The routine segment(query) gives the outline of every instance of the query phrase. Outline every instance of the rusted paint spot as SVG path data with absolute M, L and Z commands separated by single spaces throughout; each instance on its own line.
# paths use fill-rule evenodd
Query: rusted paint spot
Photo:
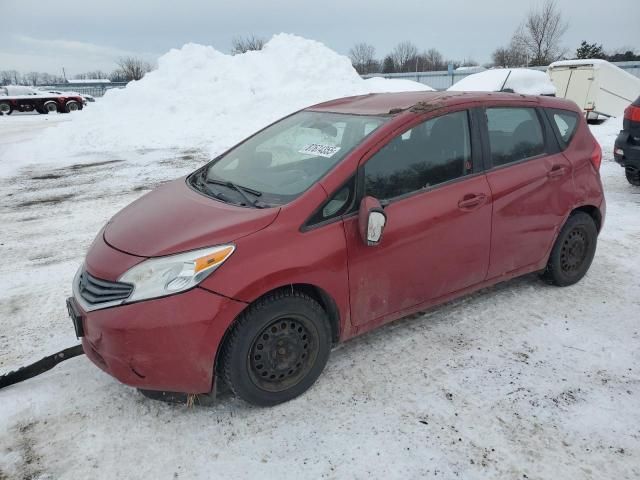
M 409 110 L 414 113 L 426 113 L 437 110 L 444 107 L 446 105 L 440 101 L 436 101 L 432 102 L 419 102 L 414 105 Z

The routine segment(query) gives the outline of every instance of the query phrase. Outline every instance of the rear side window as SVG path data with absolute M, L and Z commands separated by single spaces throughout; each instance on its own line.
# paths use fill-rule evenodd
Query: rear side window
M 578 122 L 578 116 L 573 112 L 558 110 L 550 110 L 551 115 L 561 139 L 565 146 L 569 144 L 577 128 Z
M 516 162 L 545 153 L 545 144 L 541 125 L 536 112 L 534 108 L 523 108 L 509 107 L 507 108 L 488 108 L 486 112 L 492 161 L 494 167 Z
M 471 148 L 468 115 L 466 110 L 445 115 L 431 119 L 394 138 L 370 159 L 364 165 L 366 195 L 370 195 L 382 200 L 390 199 L 452 180 L 471 173 Z

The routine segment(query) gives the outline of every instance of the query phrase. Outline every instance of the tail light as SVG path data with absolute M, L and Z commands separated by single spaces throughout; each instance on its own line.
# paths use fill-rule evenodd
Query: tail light
M 601 165 L 602 157 L 602 151 L 601 147 L 597 141 L 594 141 L 594 149 L 592 153 L 590 158 L 591 162 L 596 170 L 597 171 L 599 171 Z
M 624 118 L 634 122 L 640 122 L 640 106 L 637 106 L 632 104 L 627 107 L 624 112 Z

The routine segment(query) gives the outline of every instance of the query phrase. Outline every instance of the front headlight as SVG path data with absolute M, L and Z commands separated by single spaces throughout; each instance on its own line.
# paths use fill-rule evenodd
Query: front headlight
M 124 303 L 160 297 L 187 290 L 197 285 L 214 271 L 232 254 L 235 249 L 234 245 L 222 245 L 169 256 L 148 259 L 130 269 L 119 278 L 117 282 L 128 283 L 134 286 L 133 292 Z

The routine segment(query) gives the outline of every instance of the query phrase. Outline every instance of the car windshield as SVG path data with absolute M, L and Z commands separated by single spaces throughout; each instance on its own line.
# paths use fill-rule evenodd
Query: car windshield
M 250 198 L 253 206 L 270 206 L 284 204 L 294 199 L 314 184 L 365 138 L 386 121 L 386 117 L 342 114 L 322 112 L 302 111 L 288 117 L 263 130 L 212 163 L 192 179 L 192 185 L 201 191 L 221 200 L 246 205 Z

